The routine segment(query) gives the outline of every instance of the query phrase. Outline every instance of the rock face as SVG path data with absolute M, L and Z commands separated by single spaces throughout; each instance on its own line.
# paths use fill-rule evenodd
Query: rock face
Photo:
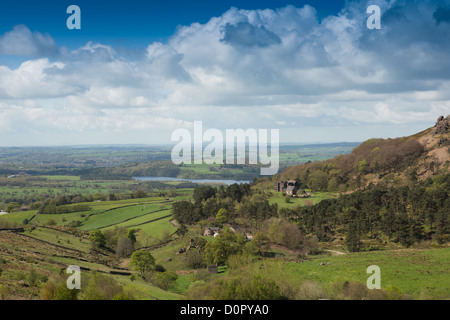
M 450 130 L 450 115 L 449 115 L 445 118 L 442 116 L 439 117 L 436 122 L 434 134 L 441 134 L 448 133 Z

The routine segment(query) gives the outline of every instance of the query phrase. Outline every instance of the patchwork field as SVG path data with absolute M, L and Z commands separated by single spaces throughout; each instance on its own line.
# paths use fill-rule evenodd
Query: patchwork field
M 387 299 L 448 299 L 450 295 L 450 272 L 447 265 L 450 260 L 450 248 L 444 244 L 428 241 L 420 242 L 408 249 L 387 237 L 364 239 L 364 243 L 377 242 L 369 251 L 350 253 L 345 243 L 346 234 L 336 229 L 337 236 L 329 240 L 318 240 L 308 233 L 292 240 L 302 242 L 302 246 L 293 247 L 281 237 L 275 237 L 296 224 L 270 224 L 270 230 L 249 222 L 255 214 L 269 219 L 290 216 L 260 211 L 268 208 L 258 206 L 260 199 L 267 199 L 270 204 L 277 204 L 278 209 L 311 206 L 325 199 L 338 198 L 340 194 L 332 192 L 314 192 L 310 198 L 291 198 L 273 190 L 273 181 L 269 178 L 262 179 L 249 188 L 255 192 L 245 196 L 243 202 L 236 202 L 240 188 L 230 189 L 216 198 L 217 208 L 210 199 L 202 198 L 186 214 L 197 213 L 199 218 L 192 224 L 174 220 L 177 216 L 172 206 L 176 201 L 187 200 L 194 204 L 194 186 L 175 182 L 139 182 L 131 180 L 86 180 L 78 175 L 45 175 L 41 176 L 19 175 L 14 178 L 0 177 L 0 200 L 4 209 L 10 204 L 10 213 L 0 215 L 0 299 L 42 299 L 42 291 L 52 284 L 64 283 L 67 278 L 65 270 L 70 264 L 81 267 L 83 284 L 78 299 L 91 298 L 92 280 L 99 275 L 103 276 L 96 285 L 107 291 L 117 290 L 117 284 L 121 285 L 121 295 L 107 298 L 126 298 L 150 300 L 166 300 L 192 298 L 196 288 L 201 292 L 211 287 L 216 290 L 230 285 L 230 292 L 236 289 L 232 286 L 253 284 L 255 279 L 263 280 L 261 289 L 272 282 L 281 288 L 282 298 L 295 299 L 302 298 L 313 299 L 322 298 L 316 294 L 322 290 L 328 294 L 324 298 L 337 298 L 331 294 L 340 284 L 354 283 L 365 289 L 368 265 L 378 265 L 381 271 L 381 287 Z M 254 236 L 259 232 L 259 244 L 248 241 L 234 243 L 232 237 L 216 247 L 217 255 L 242 245 L 238 260 L 220 265 L 218 274 L 209 274 L 206 265 L 206 249 L 192 246 L 199 238 L 212 245 L 219 238 L 203 236 L 204 227 L 212 226 L 228 227 L 235 223 L 246 233 Z M 348 152 L 352 145 L 323 147 L 282 148 L 280 156 L 283 163 L 314 160 Z M 255 168 L 247 166 L 226 170 L 220 166 L 186 165 L 180 169 L 180 174 L 195 178 L 207 176 L 223 178 L 230 174 L 232 179 L 252 173 Z M 155 259 L 151 271 L 144 275 L 131 264 L 131 253 L 137 250 L 149 252 Z M 65 195 L 70 200 L 57 204 L 65 209 L 78 205 L 81 211 L 57 214 L 42 214 L 44 206 L 53 201 L 64 200 Z M 306 283 L 310 283 L 311 296 L 298 296 Z M 228 211 L 218 218 L 219 205 L 226 207 Z M 103 235 L 103 245 L 92 235 Z M 261 233 L 270 236 L 270 240 L 260 237 Z M 203 196 L 211 196 L 203 190 Z
M 41 277 L 54 278 L 69 265 L 79 265 L 88 276 L 96 272 L 110 275 L 132 293 L 135 299 L 179 299 L 196 282 L 209 278 L 204 269 L 194 269 L 188 265 L 188 255 L 178 253 L 181 248 L 188 248 L 191 237 L 200 233 L 198 226 L 192 226 L 186 235 L 181 237 L 173 234 L 178 229 L 170 222 L 173 218 L 171 207 L 173 201 L 187 198 L 189 194 L 181 194 L 171 199 L 162 197 L 90 202 L 90 211 L 61 214 L 39 214 L 35 211 L 15 212 L 1 216 L 1 220 L 20 223 L 25 219 L 31 220 L 22 234 L 0 231 L 0 246 L 1 256 L 0 267 L 3 271 L 0 277 L 0 287 L 8 288 L 5 297 L 39 298 L 39 287 L 31 285 L 24 288 L 21 281 L 29 281 L 27 276 L 30 272 L 37 274 Z M 352 253 L 345 252 L 340 255 L 325 253 L 299 261 L 296 253 L 282 248 L 275 248 L 271 250 L 279 260 L 262 260 L 256 264 L 251 264 L 246 267 L 268 270 L 270 277 L 287 280 L 293 287 L 300 287 L 305 280 L 312 281 L 329 291 L 333 289 L 333 284 L 352 281 L 364 284 L 369 276 L 365 271 L 370 264 L 380 266 L 382 289 L 389 293 L 391 299 L 408 296 L 415 299 L 437 299 L 450 297 L 450 273 L 447 265 L 450 260 L 450 248 L 442 249 L 410 249 Z M 132 279 L 129 275 L 114 274 L 114 272 L 134 274 L 126 260 L 120 263 L 111 259 L 108 252 L 93 252 L 89 234 L 93 230 L 112 230 L 118 227 L 137 230 L 136 235 L 139 245 L 149 248 L 157 263 L 178 276 L 170 287 L 162 289 L 137 277 Z M 331 193 L 315 193 L 313 198 L 294 198 L 288 203 L 282 195 L 274 192 L 269 199 L 269 203 L 276 203 L 281 207 L 294 207 L 298 205 L 307 205 L 306 200 L 316 203 L 322 199 L 337 197 Z M 62 227 L 76 220 L 82 221 L 78 228 Z M 226 267 L 215 278 L 227 275 Z M 168 241 L 164 246 L 157 246 L 162 241 Z
M 88 230 L 99 229 L 108 227 L 146 215 L 162 210 L 165 206 L 159 201 L 157 202 L 148 202 L 140 204 L 132 204 L 112 209 L 108 209 L 102 212 L 89 215 L 85 222 L 84 221 L 80 229 L 88 231 Z

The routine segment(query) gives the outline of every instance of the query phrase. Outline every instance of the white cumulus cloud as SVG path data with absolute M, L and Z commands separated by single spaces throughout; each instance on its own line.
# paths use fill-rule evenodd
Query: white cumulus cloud
M 103 143 L 117 138 L 123 143 L 170 142 L 170 131 L 179 126 L 190 126 L 194 120 L 202 120 L 205 126 L 221 128 L 245 127 L 262 128 L 279 127 L 282 132 L 300 132 L 289 137 L 309 141 L 341 139 L 347 134 L 347 140 L 360 141 L 375 135 L 391 134 L 409 125 L 410 133 L 432 124 L 438 114 L 449 114 L 450 62 L 450 43 L 446 40 L 450 34 L 449 1 L 397 1 L 377 0 L 382 11 L 381 30 L 369 30 L 366 26 L 366 1 L 353 1 L 337 15 L 319 19 L 315 9 L 308 4 L 300 8 L 288 6 L 274 10 L 242 10 L 234 7 L 203 24 L 197 23 L 180 27 L 166 43 L 155 42 L 143 45 L 145 52 L 134 59 L 127 58 L 110 45 L 92 41 L 74 51 L 57 47 L 50 35 L 30 30 L 25 26 L 18 26 L 0 36 L 0 54 L 31 57 L 18 67 L 0 66 L 0 127 L 7 140 L 19 129 L 24 137 L 28 131 L 35 144 L 39 144 L 39 133 L 64 133 L 80 143 L 93 141 L 86 138 L 87 131 Z M 306 132 L 322 134 L 311 136 Z

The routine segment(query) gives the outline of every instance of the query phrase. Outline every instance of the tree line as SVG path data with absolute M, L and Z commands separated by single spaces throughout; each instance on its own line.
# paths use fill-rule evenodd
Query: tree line
M 203 219 L 216 216 L 220 209 L 225 209 L 229 214 L 233 214 L 235 210 L 235 203 L 240 203 L 243 198 L 249 196 L 251 193 L 250 184 L 234 184 L 229 186 L 217 188 L 210 186 L 200 186 L 194 189 L 193 196 L 193 201 L 186 200 L 175 202 L 172 207 L 174 217 L 182 224 L 191 225 Z
M 329 160 L 312 162 L 287 168 L 281 175 L 281 178 L 287 177 L 296 179 L 301 182 L 303 188 L 309 188 L 315 191 L 341 191 L 354 190 L 364 185 L 363 176 L 367 174 L 378 174 L 380 178 L 387 176 L 392 173 L 404 171 L 412 165 L 424 152 L 424 148 L 419 142 L 412 138 L 399 138 L 395 139 L 371 139 L 361 144 L 357 147 L 349 154 L 341 155 Z
M 416 242 L 427 240 L 434 240 L 441 244 L 450 241 L 449 231 L 450 219 L 449 209 L 450 205 L 450 174 L 445 174 L 413 186 L 392 187 L 374 186 L 369 190 L 343 195 L 336 199 L 327 199 L 311 206 L 298 207 L 294 209 L 281 209 L 280 214 L 297 223 L 304 232 L 316 235 L 320 241 L 331 241 L 340 235 L 345 234 L 348 247 L 350 251 L 360 251 L 362 239 L 379 239 L 383 235 L 391 241 L 400 243 L 404 246 L 409 246 Z
M 450 241 L 450 197 L 450 174 L 443 174 L 411 186 L 387 187 L 380 185 L 370 187 L 366 190 L 343 195 L 335 199 L 325 199 L 314 205 L 299 206 L 294 208 L 280 208 L 275 204 L 270 204 L 263 193 L 246 185 L 234 185 L 217 189 L 210 186 L 197 187 L 194 192 L 193 201 L 180 201 L 173 204 L 173 212 L 176 219 L 182 224 L 191 225 L 205 220 L 211 225 L 236 224 L 256 232 L 261 231 L 267 236 L 271 234 L 270 239 L 272 243 L 281 243 L 289 248 L 290 239 L 277 240 L 276 233 L 285 234 L 284 230 L 292 230 L 286 233 L 294 234 L 295 229 L 301 231 L 296 243 L 302 244 L 302 238 L 313 236 L 319 241 L 326 242 L 338 239 L 344 240 L 349 251 L 359 251 L 363 249 L 371 249 L 363 246 L 364 240 L 375 240 L 371 243 L 395 242 L 407 247 L 417 242 L 426 241 L 434 241 L 441 244 Z M 293 225 L 284 224 L 286 220 Z M 269 230 L 279 230 L 274 232 Z

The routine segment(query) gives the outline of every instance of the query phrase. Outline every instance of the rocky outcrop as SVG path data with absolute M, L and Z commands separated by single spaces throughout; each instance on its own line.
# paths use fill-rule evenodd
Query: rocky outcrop
M 450 130 L 450 115 L 449 115 L 445 118 L 442 116 L 439 117 L 435 125 L 435 129 L 433 133 L 436 134 L 444 134 L 449 132 Z

